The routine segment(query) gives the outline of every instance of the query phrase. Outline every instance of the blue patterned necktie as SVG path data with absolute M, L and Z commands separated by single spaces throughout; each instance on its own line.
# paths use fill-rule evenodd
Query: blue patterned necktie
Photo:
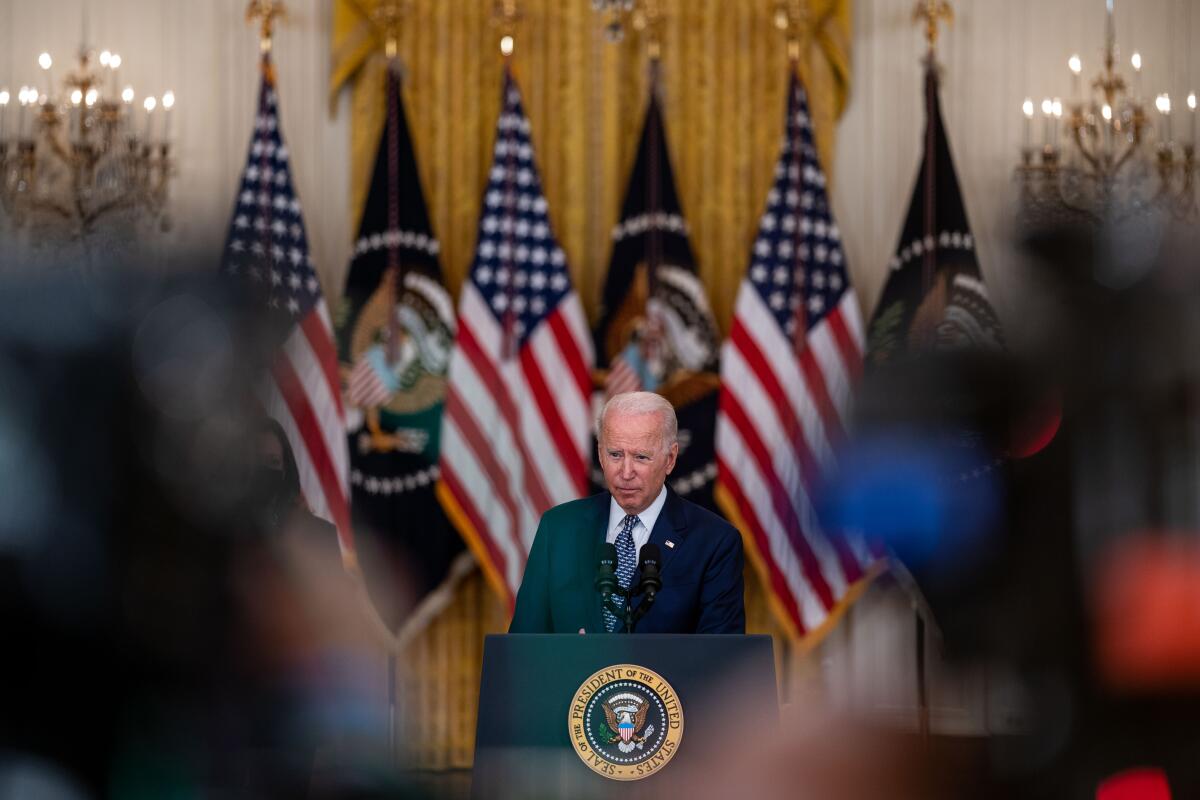
M 622 521 L 622 528 L 616 539 L 615 544 L 618 558 L 615 572 L 620 588 L 619 593 L 614 593 L 613 598 L 618 599 L 618 603 L 623 606 L 625 596 L 631 584 L 636 567 L 636 555 L 632 532 L 639 519 L 636 515 L 626 515 Z M 605 606 L 603 612 L 606 628 L 609 633 L 615 632 L 621 621 Z

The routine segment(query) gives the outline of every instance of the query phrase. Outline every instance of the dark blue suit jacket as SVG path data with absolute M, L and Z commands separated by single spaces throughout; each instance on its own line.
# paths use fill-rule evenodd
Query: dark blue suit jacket
M 744 633 L 743 552 L 740 534 L 727 521 L 669 491 L 648 541 L 658 545 L 662 558 L 661 576 L 663 584 L 650 611 L 636 624 L 637 633 Z M 588 633 L 606 633 L 598 591 L 594 587 L 597 547 L 605 539 L 611 495 L 603 493 L 557 506 L 544 513 L 535 536 L 517 599 L 509 633 L 577 633 L 582 627 Z

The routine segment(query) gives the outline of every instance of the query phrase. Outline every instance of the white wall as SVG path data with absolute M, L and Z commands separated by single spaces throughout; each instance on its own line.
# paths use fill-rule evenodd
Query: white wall
M 1100 71 L 1104 41 L 1105 0 L 952 0 L 956 18 L 939 43 L 939 60 L 943 64 L 942 109 L 984 272 L 1007 328 L 1015 329 L 1011 256 L 1005 248 L 1005 225 L 1022 135 L 1021 103 L 1025 97 L 1071 97 L 1071 82 L 1066 60 L 1074 53 L 1080 54 L 1088 82 Z M 870 314 L 883 283 L 885 267 L 900 231 L 914 183 L 924 127 L 920 60 L 924 53 L 923 37 L 912 22 L 913 0 L 856 0 L 854 14 L 853 84 L 851 101 L 839 128 L 835 174 L 835 210 L 846 240 L 849 260 L 865 311 Z M 1200 91 L 1200 43 L 1200 0 L 1115 0 L 1117 35 L 1125 74 L 1129 75 L 1128 56 L 1138 49 L 1144 58 L 1142 95 L 1152 98 L 1160 92 L 1169 91 L 1179 110 L 1188 91 Z
M 0 0 L 0 86 L 15 87 L 39 79 L 37 53 L 48 49 L 61 67 L 78 46 L 85 1 L 90 9 L 90 41 L 123 54 L 122 78 L 142 92 L 176 91 L 179 174 L 174 186 L 177 242 L 213 245 L 228 223 L 235 187 L 245 156 L 255 104 L 257 42 L 243 20 L 246 0 Z M 1096 73 L 1103 41 L 1104 0 L 956 0 L 957 19 L 942 41 L 944 113 L 985 275 L 1011 338 L 1020 334 L 1012 276 L 1012 257 L 1004 244 L 1005 222 L 1021 133 L 1020 103 L 1025 96 L 1070 95 L 1066 58 L 1074 51 L 1083 56 L 1086 78 Z M 867 315 L 874 306 L 913 185 L 923 127 L 919 60 L 924 45 L 910 18 L 914 0 L 858 0 L 855 5 L 852 100 L 840 126 L 834 175 L 835 207 L 846 242 L 851 270 Z M 348 121 L 345 112 L 331 118 L 326 102 L 330 0 L 289 0 L 290 17 L 276 42 L 284 130 L 316 262 L 328 296 L 341 290 L 351 234 L 348 210 Z M 827 688 L 839 703 L 870 708 L 897 720 L 913 722 L 916 695 L 911 610 L 903 595 L 880 589 L 867 595 L 821 651 Z M 1200 0 L 1117 0 L 1118 34 L 1124 61 L 1135 48 L 1145 57 L 1144 95 L 1167 91 L 1180 100 L 1200 80 Z M 934 722 L 944 730 L 964 733 L 1006 727 L 1011 706 L 988 700 L 1004 693 L 993 676 L 948 676 L 933 663 Z

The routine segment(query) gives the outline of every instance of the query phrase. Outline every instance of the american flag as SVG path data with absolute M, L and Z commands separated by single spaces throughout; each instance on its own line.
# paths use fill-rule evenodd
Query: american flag
M 224 253 L 222 272 L 241 283 L 253 298 L 260 299 L 272 332 L 279 336 L 279 347 L 260 393 L 266 412 L 283 426 L 295 456 L 305 501 L 313 513 L 336 524 L 344 557 L 352 554 L 352 536 L 348 504 L 348 455 L 337 358 L 333 342 L 331 321 L 309 251 L 300 205 L 293 188 L 289 153 L 281 135 L 273 67 L 268 57 L 264 57 L 255 127 Z
M 451 362 L 441 440 L 439 496 L 452 520 L 464 535 L 494 587 L 512 607 L 539 517 L 546 509 L 585 494 L 592 425 L 590 414 L 592 347 L 583 309 L 571 282 L 564 253 L 552 233 L 531 144 L 530 128 L 517 86 L 506 69 L 493 161 L 481 213 L 476 255 L 460 296 L 458 332 Z
M 825 535 L 814 512 L 814 492 L 835 462 L 835 453 L 846 435 L 853 390 L 861 373 L 863 336 L 858 302 L 849 282 L 839 230 L 831 215 L 824 176 L 817 157 L 806 95 L 794 73 L 790 83 L 784 139 L 747 273 L 739 289 L 730 334 L 721 352 L 721 392 L 716 435 L 720 505 L 743 532 L 749 553 L 766 585 L 773 607 L 794 636 L 814 634 L 828 622 L 870 570 L 875 556 L 856 539 Z
M 645 368 L 638 345 L 631 342 L 620 354 L 614 358 L 608 375 L 604 383 L 604 397 L 606 401 L 619 394 L 640 391 L 651 381 L 643 381 L 642 374 Z

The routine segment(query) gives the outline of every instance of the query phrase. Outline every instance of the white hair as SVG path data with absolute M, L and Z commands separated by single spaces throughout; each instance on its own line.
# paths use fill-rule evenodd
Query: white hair
M 604 405 L 600 413 L 598 423 L 598 432 L 602 433 L 605 421 L 610 414 L 637 416 L 648 414 L 660 414 L 662 418 L 662 433 L 665 449 L 677 442 L 678 432 L 678 424 L 675 411 L 670 402 L 660 395 L 652 392 L 639 391 L 619 394 L 612 397 Z

